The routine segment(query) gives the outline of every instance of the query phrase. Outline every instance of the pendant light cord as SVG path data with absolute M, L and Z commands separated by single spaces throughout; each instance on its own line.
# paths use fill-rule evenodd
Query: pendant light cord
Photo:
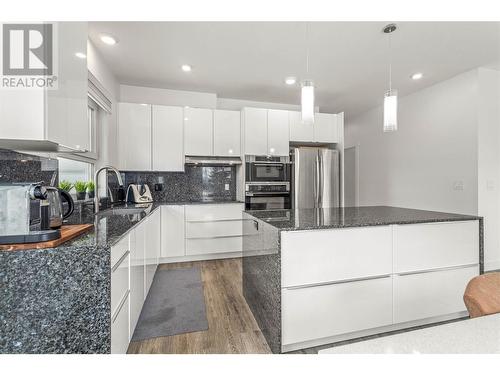
M 389 94 L 391 94 L 392 90 L 392 45 L 391 43 L 392 33 L 389 33 L 388 37 L 389 51 Z

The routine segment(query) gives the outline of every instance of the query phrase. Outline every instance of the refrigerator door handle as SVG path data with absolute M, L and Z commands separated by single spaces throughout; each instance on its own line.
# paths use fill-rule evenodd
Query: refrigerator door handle
M 315 197 L 315 207 L 319 207 L 320 201 L 320 197 L 319 193 L 320 189 L 320 159 L 319 152 L 316 157 L 315 180 L 315 187 L 314 191 Z
M 323 193 L 324 185 L 323 187 L 324 181 L 324 176 L 322 155 L 320 153 L 318 156 L 318 207 L 321 208 L 323 207 Z

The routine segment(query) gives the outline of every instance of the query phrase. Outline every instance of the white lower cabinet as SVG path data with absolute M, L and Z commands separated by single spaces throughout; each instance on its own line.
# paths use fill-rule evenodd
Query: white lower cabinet
M 284 351 L 298 349 L 367 335 L 369 329 L 372 334 L 444 320 L 466 315 L 466 308 L 462 300 L 467 283 L 479 273 L 479 227 L 478 220 L 452 222 L 397 225 L 375 227 L 289 232 L 281 232 L 282 324 L 282 343 Z
M 463 301 L 463 295 L 467 284 L 471 279 L 479 274 L 478 266 L 474 266 L 455 269 L 394 276 L 394 323 L 400 323 L 451 314 L 466 311 L 466 307 Z
M 132 231 L 130 235 L 130 338 L 132 337 L 145 299 L 144 290 L 145 292 L 145 275 L 144 271 L 145 255 L 145 233 L 144 226 L 140 225 Z
M 177 257 L 181 257 L 185 255 L 185 219 L 184 206 L 180 205 L 173 205 L 169 206 L 161 206 L 161 258 Z
M 113 354 L 125 353 L 135 328 L 146 297 L 152 282 L 158 264 L 160 251 L 160 210 L 156 209 L 150 216 L 139 223 L 133 230 L 111 247 L 111 350 Z
M 351 332 L 392 324 L 392 280 L 390 276 L 384 278 L 293 289 L 282 289 L 282 344 L 285 345 L 319 339 Z
M 129 297 L 128 292 L 125 298 L 120 305 L 116 315 L 114 317 L 112 314 L 111 329 L 111 354 L 125 354 L 127 351 L 129 343 L 129 301 Z

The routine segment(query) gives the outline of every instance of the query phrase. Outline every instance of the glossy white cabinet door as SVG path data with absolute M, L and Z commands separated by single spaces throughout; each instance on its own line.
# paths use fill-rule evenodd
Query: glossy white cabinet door
M 244 153 L 247 155 L 268 155 L 267 138 L 267 119 L 268 113 L 267 109 L 257 108 L 244 108 L 243 112 L 244 130 Z
M 179 171 L 184 172 L 184 151 L 183 108 L 181 107 L 152 105 L 152 167 L 154 171 Z
M 392 274 L 392 228 L 388 226 L 375 226 L 373 227 L 334 229 L 281 232 L 282 286 L 287 287 L 314 284 L 340 280 L 344 280 Z
M 191 255 L 214 254 L 223 253 L 242 252 L 242 236 L 234 236 L 232 237 L 208 238 L 186 239 L 186 255 Z
M 292 142 L 313 142 L 314 138 L 314 125 L 306 124 L 302 123 L 301 112 L 294 111 L 289 111 L 290 140 Z
M 315 114 L 314 131 L 314 141 L 320 143 L 335 143 L 339 142 L 339 138 L 337 122 L 337 115 L 333 114 L 317 113 Z
M 288 111 L 284 110 L 270 110 L 268 112 L 268 140 L 267 153 L 268 155 L 285 156 L 289 156 L 289 128 Z
M 344 283 L 297 289 L 282 289 L 282 344 L 286 345 L 338 335 L 392 324 L 392 280 L 390 276 L 384 278 Z
M 151 170 L 152 165 L 151 160 L 151 106 L 132 103 L 119 103 L 119 113 L 118 117 L 119 131 L 118 137 L 119 141 L 119 151 L 121 164 L 120 169 L 134 171 L 144 171 Z
M 180 257 L 185 255 L 185 223 L 184 206 L 171 205 L 173 206 L 165 206 L 161 207 L 161 257 Z
M 479 268 L 477 266 L 455 269 L 422 273 L 406 275 L 394 275 L 394 323 L 399 323 L 467 311 L 463 301 L 463 294 L 468 283 L 471 279 L 479 274 Z
M 127 351 L 129 343 L 129 296 L 127 296 L 125 300 L 120 304 L 120 308 L 115 316 L 112 316 L 111 327 L 111 354 L 125 354 Z
M 233 219 L 242 220 L 242 213 L 244 209 L 244 204 L 240 203 L 232 203 L 230 204 L 213 204 L 191 205 L 186 205 L 185 208 L 186 220 L 187 222 L 223 220 L 229 220 Z
M 112 270 L 111 275 L 111 313 L 115 314 L 120 302 L 129 291 L 130 287 L 129 286 L 130 257 L 130 254 L 127 252 L 119 261 Z
M 140 223 L 130 234 L 130 337 L 132 337 L 135 328 L 145 299 L 145 275 L 145 227 Z
M 236 111 L 220 110 L 214 110 L 214 156 L 240 156 L 241 133 L 240 120 L 240 112 Z
M 479 221 L 471 221 L 398 225 L 394 225 L 394 272 L 403 272 L 423 270 L 479 263 Z
M 208 156 L 213 155 L 213 112 L 211 109 L 195 108 L 184 108 L 184 149 L 185 155 L 198 156 Z
M 161 232 L 161 217 L 160 212 L 158 209 L 148 217 L 145 222 L 146 228 L 145 255 L 146 253 L 145 262 L 145 295 L 147 295 L 153 280 L 159 260 L 160 252 Z

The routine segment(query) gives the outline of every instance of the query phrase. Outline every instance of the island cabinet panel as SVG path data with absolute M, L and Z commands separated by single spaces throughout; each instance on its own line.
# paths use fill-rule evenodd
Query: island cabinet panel
M 144 268 L 145 256 L 145 231 L 143 226 L 141 224 L 130 233 L 130 250 L 131 254 L 130 267 L 130 338 L 131 338 L 135 329 L 145 298 L 144 292 L 145 276 Z
M 394 225 L 394 272 L 405 272 L 441 268 L 462 265 L 479 264 L 479 221 L 469 221 L 399 225 Z
M 365 278 L 375 276 L 392 274 L 392 228 L 388 226 L 377 226 L 374 227 L 303 231 L 282 232 L 282 287 L 287 287 L 323 283 L 332 281 Z
M 333 284 L 295 289 L 282 289 L 282 345 L 286 345 L 329 337 L 355 331 L 359 331 L 392 324 L 392 279 L 390 275 L 382 278 L 353 282 Z
M 447 270 L 401 275 L 394 275 L 394 323 L 400 323 L 452 314 L 467 311 L 463 301 L 463 294 L 468 281 L 479 274 L 479 266 L 473 266 Z
M 111 329 L 111 354 L 125 354 L 127 351 L 129 343 L 129 296 L 127 295 L 120 305 L 120 308 L 116 315 L 112 316 Z

